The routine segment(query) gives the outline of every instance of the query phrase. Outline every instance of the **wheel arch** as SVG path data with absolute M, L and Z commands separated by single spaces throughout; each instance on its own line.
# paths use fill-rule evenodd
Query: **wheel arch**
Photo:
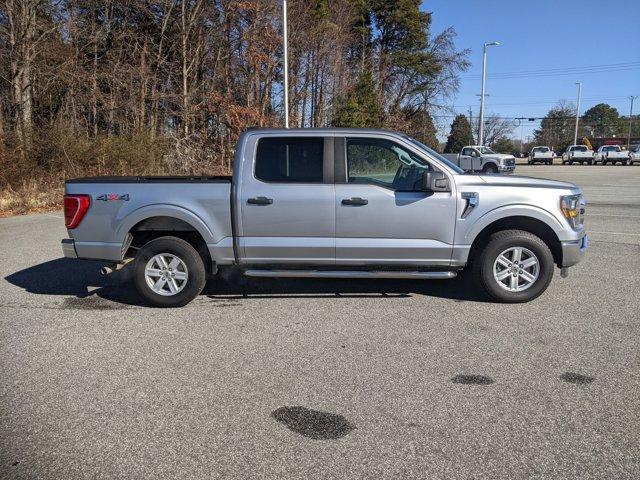
M 131 250 L 135 250 L 151 240 L 165 236 L 172 236 L 183 239 L 192 245 L 202 257 L 207 271 L 212 272 L 216 264 L 212 258 L 207 244 L 214 242 L 213 235 L 204 222 L 191 212 L 183 208 L 170 206 L 163 207 L 151 206 L 136 211 L 127 216 L 120 224 L 118 231 L 119 237 L 123 239 L 123 255 L 132 254 Z
M 473 239 L 469 252 L 469 262 L 472 262 L 474 257 L 478 254 L 482 246 L 484 246 L 491 235 L 499 231 L 510 230 L 520 230 L 529 232 L 539 237 L 549 247 L 556 265 L 562 265 L 562 244 L 555 230 L 545 221 L 535 216 L 524 214 L 504 216 L 491 221 L 479 228 Z

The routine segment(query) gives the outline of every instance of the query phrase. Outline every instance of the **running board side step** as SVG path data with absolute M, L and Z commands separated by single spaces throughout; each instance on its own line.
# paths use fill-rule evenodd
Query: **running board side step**
M 454 271 L 346 271 L 338 270 L 334 271 L 318 270 L 265 270 L 252 269 L 244 271 L 244 275 L 251 277 L 270 277 L 293 278 L 346 278 L 355 279 L 359 278 L 366 279 L 447 279 L 455 278 L 458 274 Z

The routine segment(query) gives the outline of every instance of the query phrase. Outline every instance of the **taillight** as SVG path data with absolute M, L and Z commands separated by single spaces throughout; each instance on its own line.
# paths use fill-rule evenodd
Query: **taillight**
M 80 194 L 76 195 L 64 195 L 64 211 L 66 228 L 73 229 L 77 227 L 90 207 L 90 196 L 85 194 Z

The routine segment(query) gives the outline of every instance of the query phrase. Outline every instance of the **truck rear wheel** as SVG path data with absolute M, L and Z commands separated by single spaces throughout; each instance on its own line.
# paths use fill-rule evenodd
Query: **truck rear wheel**
M 475 279 L 490 297 L 499 302 L 506 303 L 520 303 L 527 302 L 536 298 L 546 290 L 552 279 L 554 270 L 554 259 L 548 247 L 539 237 L 526 231 L 514 230 L 507 230 L 495 233 L 490 236 L 486 245 L 473 265 Z
M 206 275 L 203 259 L 192 245 L 177 237 L 166 236 L 149 241 L 138 252 L 135 258 L 134 273 L 134 283 L 139 293 L 148 304 L 158 307 L 177 307 L 184 306 L 200 294 L 206 282 Z

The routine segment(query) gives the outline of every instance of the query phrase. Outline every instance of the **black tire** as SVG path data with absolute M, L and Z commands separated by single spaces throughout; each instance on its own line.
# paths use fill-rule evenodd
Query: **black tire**
M 494 174 L 498 173 L 498 168 L 493 164 L 488 164 L 484 166 L 482 172 L 486 174 Z
M 180 307 L 186 305 L 200 294 L 206 284 L 206 274 L 203 259 L 194 247 L 186 241 L 176 237 L 164 236 L 150 241 L 139 250 L 135 258 L 134 271 L 133 277 L 136 288 L 146 303 L 158 307 Z M 182 289 L 174 294 L 165 296 L 155 292 L 147 283 L 145 271 L 148 262 L 156 255 L 166 253 L 178 257 L 184 264 L 188 273 L 186 283 Z
M 552 161 L 548 161 L 547 160 L 546 165 L 552 165 Z
M 489 237 L 488 241 L 473 262 L 473 271 L 475 280 L 482 289 L 493 299 L 502 303 L 522 303 L 530 301 L 538 297 L 546 290 L 552 279 L 554 272 L 554 262 L 552 254 L 548 246 L 537 236 L 529 232 L 518 230 L 506 230 L 495 233 Z M 500 286 L 498 281 L 494 277 L 493 271 L 496 260 L 500 254 L 511 247 L 523 247 L 534 253 L 538 260 L 539 266 L 538 277 L 531 286 L 524 290 L 515 292 L 510 291 Z
M 607 162 L 603 159 L 601 162 L 602 166 L 606 166 Z

